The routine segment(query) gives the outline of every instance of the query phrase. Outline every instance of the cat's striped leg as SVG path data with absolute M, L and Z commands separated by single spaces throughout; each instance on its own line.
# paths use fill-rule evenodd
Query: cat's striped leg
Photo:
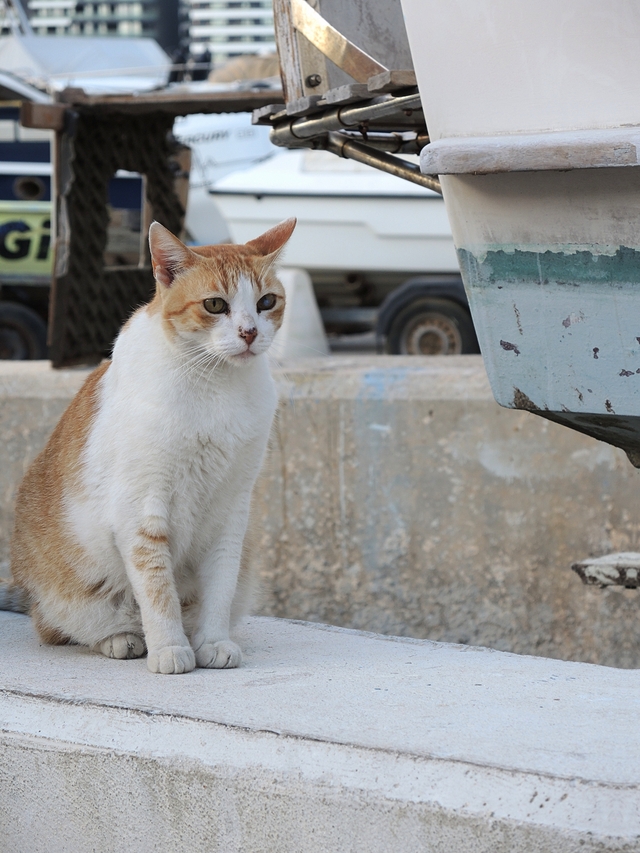
M 161 518 L 152 516 L 146 518 L 139 527 L 125 556 L 125 565 L 140 609 L 145 638 L 148 650 L 147 665 L 152 672 L 168 674 L 189 672 L 195 668 L 196 662 L 194 653 L 184 632 L 182 622 L 181 606 L 174 580 L 167 527 Z
M 248 506 L 230 513 L 231 518 L 225 531 L 214 545 L 199 568 L 202 601 L 198 622 L 192 640 L 198 666 L 208 668 L 234 668 L 240 666 L 243 656 L 238 645 L 229 638 L 231 608 L 237 583 L 243 543 L 248 517 Z

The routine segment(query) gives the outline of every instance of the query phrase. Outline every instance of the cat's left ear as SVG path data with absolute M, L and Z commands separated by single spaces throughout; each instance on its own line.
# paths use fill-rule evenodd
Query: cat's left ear
M 193 265 L 196 256 L 185 245 L 166 228 L 156 221 L 151 224 L 149 231 L 149 241 L 154 277 L 159 284 L 170 287 L 176 277 L 179 273 Z
M 293 232 L 297 222 L 297 218 L 290 218 L 280 223 L 253 240 L 249 241 L 246 245 L 254 250 L 259 255 L 269 258 L 270 262 L 274 262 Z

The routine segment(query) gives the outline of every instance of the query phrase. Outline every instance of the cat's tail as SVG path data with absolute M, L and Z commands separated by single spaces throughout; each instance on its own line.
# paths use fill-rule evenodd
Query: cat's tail
M 14 581 L 4 578 L 0 578 L 0 610 L 9 611 L 28 614 L 30 609 L 30 597 L 26 590 L 18 585 Z

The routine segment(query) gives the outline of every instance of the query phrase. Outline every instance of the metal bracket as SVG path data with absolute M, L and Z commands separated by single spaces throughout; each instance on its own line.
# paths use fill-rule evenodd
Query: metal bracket
M 388 69 L 348 39 L 330 24 L 304 0 L 291 0 L 292 20 L 294 29 L 304 37 L 325 56 L 359 83 L 367 83 L 370 77 L 390 71 Z
M 290 119 L 280 122 L 277 115 L 268 117 L 274 120 L 270 138 L 274 144 L 284 147 L 310 147 L 307 141 L 333 130 L 353 129 L 366 125 L 372 130 L 376 129 L 376 123 L 383 122 L 393 117 L 393 124 L 399 124 L 402 116 L 422 109 L 419 94 L 412 94 L 407 96 L 395 97 L 384 95 L 372 101 L 330 109 L 319 115 Z
M 423 119 L 415 120 L 415 114 L 422 117 L 420 96 L 416 92 L 401 96 L 382 96 L 373 100 L 326 110 L 321 114 L 296 118 L 284 117 L 282 112 L 265 111 L 254 117 L 255 121 L 272 124 L 271 141 L 276 145 L 292 148 L 312 148 L 328 150 L 340 157 L 355 160 L 427 188 L 441 194 L 440 182 L 435 175 L 422 174 L 418 166 L 395 157 L 389 152 L 404 153 L 418 153 L 430 142 Z M 401 126 L 403 119 L 410 122 L 411 134 L 391 133 L 386 123 L 390 121 L 395 126 Z M 363 141 L 355 137 L 358 131 Z

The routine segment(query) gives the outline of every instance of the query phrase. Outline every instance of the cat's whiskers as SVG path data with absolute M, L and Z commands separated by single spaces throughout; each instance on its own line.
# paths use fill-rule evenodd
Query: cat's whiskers
M 178 375 L 180 379 L 188 378 L 191 373 L 196 369 L 198 364 L 202 358 L 203 353 L 200 347 L 185 347 L 181 353 L 181 356 L 177 366 L 178 370 Z
M 219 364 L 221 359 L 218 355 L 209 352 L 199 347 L 194 347 L 188 353 L 188 357 L 182 361 L 177 375 L 183 380 L 202 379 L 208 377 L 216 368 Z
M 184 374 L 184 378 L 191 380 L 195 379 L 201 381 L 209 377 L 219 364 L 221 360 L 217 357 L 211 358 L 210 354 L 201 354 L 199 359 L 194 360 Z

